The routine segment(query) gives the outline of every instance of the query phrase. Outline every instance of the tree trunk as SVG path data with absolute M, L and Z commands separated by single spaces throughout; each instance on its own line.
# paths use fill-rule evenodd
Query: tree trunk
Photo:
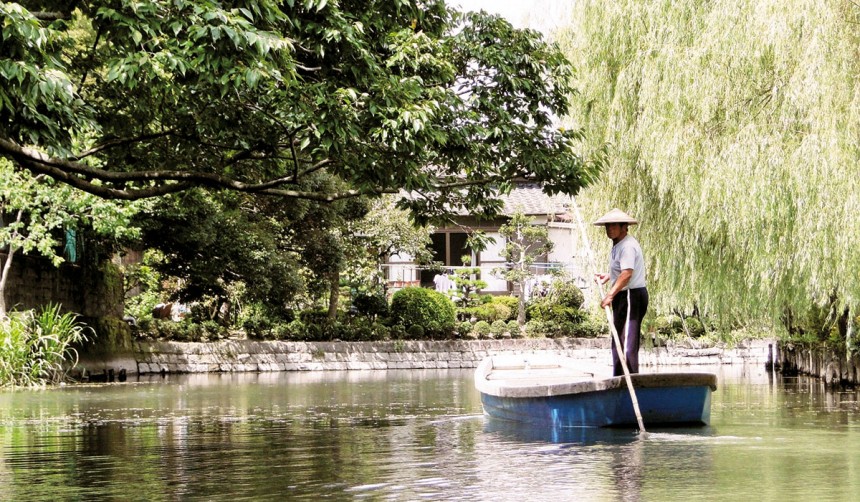
M 332 274 L 330 281 L 330 293 L 328 313 L 327 317 L 330 322 L 334 322 L 336 319 L 340 292 L 339 279 L 340 275 L 339 270 Z
M 2 270 L 0 270 L 0 319 L 5 319 L 7 315 L 6 295 L 6 286 L 11 269 L 13 259 L 16 249 L 11 242 L 18 235 L 16 230 L 11 237 L 8 247 L 7 256 L 5 261 L 2 265 Z M 16 219 L 16 223 L 20 223 L 23 217 L 23 210 L 18 209 Z
M 518 304 L 517 321 L 521 332 L 523 332 L 526 321 L 525 296 L 524 288 L 521 287 Z
M 10 247 L 6 259 L 2 265 L 2 271 L 0 271 L 0 319 L 5 319 L 7 315 L 6 296 L 6 286 L 10 271 L 14 253 L 14 250 Z

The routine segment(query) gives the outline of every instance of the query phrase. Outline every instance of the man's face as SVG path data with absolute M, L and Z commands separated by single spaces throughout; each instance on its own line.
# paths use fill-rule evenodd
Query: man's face
M 621 223 L 609 223 L 605 225 L 605 229 L 607 237 L 613 240 L 615 240 L 622 236 L 625 224 Z

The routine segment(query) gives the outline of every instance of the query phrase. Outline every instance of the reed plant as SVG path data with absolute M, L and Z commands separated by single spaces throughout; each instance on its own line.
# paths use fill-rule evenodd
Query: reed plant
M 77 316 L 72 313 L 61 313 L 61 305 L 47 305 L 39 311 L 31 310 L 11 312 L 0 321 L 0 386 L 36 386 L 48 384 L 58 384 L 66 379 L 68 371 L 76 365 L 78 356 L 74 346 L 87 340 L 87 332 L 92 330 L 77 320 Z

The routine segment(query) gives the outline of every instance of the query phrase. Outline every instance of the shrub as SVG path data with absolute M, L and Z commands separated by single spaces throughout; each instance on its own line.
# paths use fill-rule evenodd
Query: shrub
M 464 321 L 457 323 L 456 332 L 458 336 L 463 337 L 468 336 L 472 330 L 472 323 L 468 321 Z
M 546 322 L 569 323 L 577 324 L 582 322 L 586 319 L 586 314 L 578 308 L 563 305 L 554 303 L 546 299 L 541 299 L 530 303 L 527 307 L 527 318 Z
M 560 280 L 557 280 L 552 283 L 548 297 L 551 302 L 563 306 L 578 309 L 582 307 L 584 300 L 584 296 L 582 292 L 573 282 Z
M 530 338 L 538 338 L 543 337 L 545 333 L 544 326 L 544 322 L 537 320 L 530 320 L 525 324 L 525 328 L 526 336 Z
M 598 337 L 609 332 L 608 325 L 606 320 L 600 320 L 590 316 L 581 323 L 574 325 L 570 334 L 571 336 L 587 338 L 591 338 Z
M 501 320 L 495 320 L 491 325 L 491 332 L 495 337 L 499 337 L 508 331 L 507 321 Z
M 385 297 L 381 295 L 359 294 L 352 299 L 352 304 L 355 309 L 357 314 L 374 319 L 381 317 L 387 317 L 389 314 L 389 308 L 388 303 Z
M 418 324 L 415 324 L 408 327 L 406 331 L 409 338 L 414 339 L 421 339 L 425 336 L 425 332 L 424 327 Z
M 392 296 L 391 311 L 391 319 L 394 324 L 402 324 L 407 330 L 412 326 L 420 326 L 426 331 L 432 331 L 431 335 L 444 335 L 449 334 L 453 331 L 456 318 L 454 305 L 448 297 L 433 290 L 417 287 L 412 287 L 399 290 Z
M 512 312 L 509 307 L 501 303 L 492 302 L 473 307 L 464 308 L 460 309 L 464 316 L 469 318 L 473 317 L 479 320 L 487 321 L 491 323 L 498 320 L 507 320 L 511 318 Z
M 298 318 L 306 325 L 321 325 L 330 323 L 328 316 L 328 312 L 326 309 L 316 308 L 318 309 L 306 310 L 301 311 Z
M 150 324 L 150 331 L 159 339 L 184 342 L 200 342 L 213 341 L 225 338 L 228 334 L 227 328 L 219 324 L 215 321 L 208 321 L 201 323 L 195 323 L 189 318 L 179 322 L 155 319 Z M 271 326 L 269 329 L 253 331 L 254 336 L 261 338 L 271 337 L 275 326 Z
M 510 309 L 512 317 L 504 320 L 509 320 L 515 318 L 518 308 L 519 298 L 512 296 L 494 296 L 491 303 L 504 305 Z
M 507 322 L 507 328 L 512 337 L 516 337 L 515 338 L 520 336 L 520 328 L 518 323 L 516 320 L 512 320 Z
M 703 336 L 705 332 L 703 325 L 699 319 L 695 317 L 686 317 L 685 321 L 691 337 L 696 338 Z
M 407 335 L 405 327 L 401 324 L 394 324 L 389 327 L 389 335 L 390 339 L 398 340 L 406 338 Z
M 479 338 L 485 338 L 489 336 L 491 332 L 491 326 L 488 322 L 484 321 L 478 321 L 473 327 L 472 332 Z

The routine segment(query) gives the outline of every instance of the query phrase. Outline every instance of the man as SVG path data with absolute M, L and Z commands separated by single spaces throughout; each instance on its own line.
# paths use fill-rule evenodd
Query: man
M 631 373 L 638 373 L 638 356 L 640 341 L 641 324 L 648 306 L 648 294 L 645 281 L 646 271 L 642 250 L 637 240 L 627 232 L 630 225 L 638 224 L 636 220 L 619 209 L 615 208 L 593 223 L 597 226 L 605 226 L 606 236 L 613 241 L 609 262 L 609 274 L 601 273 L 596 275 L 596 280 L 602 284 L 611 281 L 609 292 L 601 299 L 601 308 L 611 305 L 613 313 L 613 322 L 621 342 L 628 368 Z M 613 370 L 614 376 L 624 375 L 623 369 L 613 337 L 612 344 Z

